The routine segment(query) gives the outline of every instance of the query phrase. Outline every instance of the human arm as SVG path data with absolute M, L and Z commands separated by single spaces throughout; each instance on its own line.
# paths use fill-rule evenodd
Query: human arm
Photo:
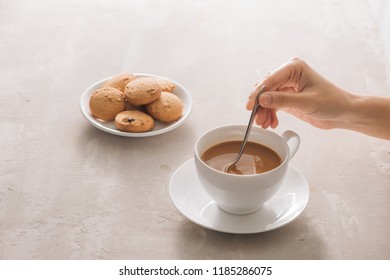
M 258 112 L 256 118 L 256 123 L 264 128 L 270 127 L 275 128 L 278 124 L 278 119 L 276 115 L 276 111 L 281 109 L 309 123 L 318 128 L 327 129 L 339 128 L 357 131 L 372 136 L 390 140 L 390 97 L 386 97 L 361 95 L 349 92 L 338 87 L 327 80 L 315 71 L 305 62 L 301 59 L 297 58 L 293 58 L 268 75 L 258 83 L 256 85 L 250 96 L 246 106 L 248 110 L 253 109 L 254 98 L 258 91 L 262 86 L 266 86 L 266 91 L 260 98 L 259 102 L 262 107 Z

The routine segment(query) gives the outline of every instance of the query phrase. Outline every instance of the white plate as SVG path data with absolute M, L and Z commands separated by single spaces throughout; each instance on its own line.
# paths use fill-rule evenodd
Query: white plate
M 195 223 L 206 228 L 221 232 L 241 234 L 246 234 L 263 232 L 273 230 L 281 227 L 289 223 L 299 216 L 307 205 L 309 198 L 309 188 L 306 180 L 302 174 L 296 169 L 290 165 L 284 182 L 276 194 L 262 206 L 262 208 L 254 213 L 246 215 L 234 215 L 221 210 L 203 189 L 196 174 L 194 160 L 191 159 L 178 168 L 172 176 L 169 187 L 169 191 L 172 202 L 180 212 L 190 220 Z
M 155 120 L 155 126 L 152 130 L 147 132 L 137 133 L 124 132 L 116 129 L 113 121 L 109 122 L 104 122 L 96 120 L 91 114 L 89 108 L 89 100 L 94 91 L 102 87 L 105 82 L 112 78 L 111 77 L 101 80 L 93 84 L 86 89 L 83 93 L 81 97 L 80 104 L 81 111 L 84 116 L 92 125 L 101 130 L 111 134 L 128 137 L 142 137 L 153 136 L 168 132 L 180 126 L 186 119 L 189 115 L 192 107 L 192 100 L 191 96 L 187 90 L 180 84 L 167 78 L 155 75 L 138 73 L 133 75 L 137 77 L 158 77 L 169 80 L 174 83 L 176 87 L 173 91 L 182 101 L 184 105 L 184 109 L 182 117 L 178 120 L 174 122 L 170 123 L 163 123 Z

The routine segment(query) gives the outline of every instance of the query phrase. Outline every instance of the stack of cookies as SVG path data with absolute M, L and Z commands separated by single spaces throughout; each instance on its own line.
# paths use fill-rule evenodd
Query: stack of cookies
M 145 132 L 153 129 L 155 120 L 168 123 L 178 120 L 182 115 L 184 106 L 180 98 L 173 93 L 175 86 L 171 81 L 156 77 L 136 77 L 131 74 L 120 74 L 110 79 L 99 89 L 92 94 L 89 101 L 89 106 L 92 116 L 101 121 L 115 121 L 115 127 L 119 130 L 127 132 Z

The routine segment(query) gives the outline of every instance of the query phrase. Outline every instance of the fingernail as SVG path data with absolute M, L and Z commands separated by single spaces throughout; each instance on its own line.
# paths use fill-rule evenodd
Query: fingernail
M 265 93 L 264 95 L 263 93 L 260 99 L 261 103 L 260 101 L 261 104 L 260 105 L 266 106 L 270 106 L 272 103 L 272 99 L 270 95 Z

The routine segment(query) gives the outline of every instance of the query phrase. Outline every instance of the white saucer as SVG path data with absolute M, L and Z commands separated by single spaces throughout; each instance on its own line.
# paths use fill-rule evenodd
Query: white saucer
M 246 234 L 263 232 L 273 230 L 281 227 L 289 223 L 299 216 L 307 205 L 309 198 L 309 189 L 307 181 L 299 171 L 290 165 L 284 182 L 278 192 L 256 212 L 248 215 L 234 215 L 221 210 L 203 189 L 196 174 L 194 160 L 191 159 L 178 168 L 172 176 L 170 181 L 169 190 L 170 196 L 173 203 L 180 212 L 190 220 L 195 223 L 206 228 L 221 232 L 241 234 Z

